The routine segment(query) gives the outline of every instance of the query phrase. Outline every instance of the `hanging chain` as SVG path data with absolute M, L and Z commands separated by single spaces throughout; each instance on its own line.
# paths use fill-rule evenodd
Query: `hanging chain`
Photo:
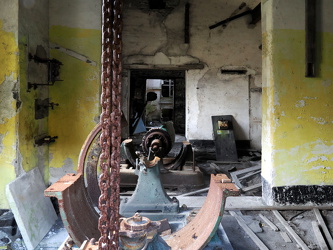
M 111 117 L 113 124 L 111 138 L 112 147 L 111 162 L 112 167 L 111 170 L 111 195 L 110 206 L 112 212 L 110 218 L 110 235 L 111 243 L 116 242 L 117 247 L 114 249 L 118 249 L 119 233 L 119 216 L 120 194 L 120 155 L 121 133 L 121 92 L 122 52 L 122 0 L 114 0 L 113 17 L 113 27 L 112 58 L 113 56 L 112 65 L 112 110 Z
M 121 132 L 121 77 L 122 65 L 121 61 L 122 43 L 122 18 L 121 14 L 122 6 L 122 0 L 103 0 L 102 13 L 102 67 L 101 82 L 102 88 L 101 101 L 102 111 L 100 121 L 102 128 L 102 132 L 100 138 L 100 142 L 102 150 L 100 157 L 100 161 L 101 175 L 99 181 L 99 185 L 101 192 L 99 199 L 99 203 L 100 215 L 98 227 L 101 234 L 99 241 L 99 249 L 118 249 L 119 241 L 119 210 L 120 200 L 119 196 L 120 176 L 120 154 Z

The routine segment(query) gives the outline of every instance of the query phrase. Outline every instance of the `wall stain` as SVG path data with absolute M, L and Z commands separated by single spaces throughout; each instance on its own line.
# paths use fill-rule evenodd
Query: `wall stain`
M 87 63 L 57 49 L 50 49 L 51 57 L 63 62 L 60 75 L 63 81 L 56 84 L 50 89 L 50 100 L 56 100 L 60 105 L 50 113 L 48 119 L 49 127 L 49 134 L 53 136 L 58 136 L 57 142 L 49 145 L 49 153 L 50 183 L 58 180 L 68 169 L 68 164 L 64 163 L 71 159 L 70 169 L 76 169 L 81 148 L 86 138 L 90 132 L 96 125 L 96 121 L 95 117 L 99 115 L 100 83 L 100 75 L 101 31 L 99 30 L 74 28 L 56 25 L 50 27 L 50 43 L 58 45 L 71 51 L 75 51 L 76 55 L 83 55 L 92 61 L 97 62 L 95 66 Z

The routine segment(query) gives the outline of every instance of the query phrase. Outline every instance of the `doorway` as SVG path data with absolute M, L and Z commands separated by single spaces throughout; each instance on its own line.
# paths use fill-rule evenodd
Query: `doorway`
M 130 80 L 130 131 L 131 135 L 139 132 L 143 132 L 152 127 L 158 127 L 169 121 L 172 121 L 175 129 L 176 134 L 185 135 L 185 72 L 180 70 L 132 70 Z

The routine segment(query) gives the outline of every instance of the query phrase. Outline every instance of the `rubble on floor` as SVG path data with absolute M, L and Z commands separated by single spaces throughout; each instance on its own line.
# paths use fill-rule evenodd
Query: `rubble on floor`
M 331 234 L 333 227 L 333 212 L 331 205 L 323 206 L 292 206 L 270 207 L 265 205 L 261 198 L 261 168 L 260 153 L 251 151 L 236 162 L 220 162 L 213 159 L 214 152 L 205 157 L 202 155 L 197 158 L 197 165 L 204 174 L 205 178 L 205 184 L 209 186 L 209 178 L 210 174 L 222 173 L 227 175 L 236 185 L 242 192 L 241 197 L 228 197 L 221 223 L 225 239 L 227 243 L 223 248 L 216 243 L 212 242 L 210 249 L 226 249 L 245 250 L 268 249 L 274 250 L 279 249 L 287 250 L 302 249 L 333 249 L 333 242 Z M 67 239 L 68 235 L 59 218 L 57 222 L 36 249 L 58 249 L 61 245 Z M 184 204 L 189 207 L 201 207 L 207 193 L 207 187 L 198 191 L 191 192 L 183 195 L 184 190 L 166 190 L 173 196 L 177 196 L 180 201 L 180 205 Z M 10 243 L 5 246 L 8 248 L 2 248 L 0 243 L 0 249 L 26 250 L 24 243 L 20 237 L 15 239 L 10 239 Z M 0 227 L 0 237 L 2 231 Z

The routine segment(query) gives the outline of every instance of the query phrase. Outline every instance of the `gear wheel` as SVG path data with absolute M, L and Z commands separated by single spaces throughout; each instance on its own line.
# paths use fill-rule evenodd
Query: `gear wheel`
M 168 132 L 165 130 L 161 128 L 151 128 L 145 135 L 142 140 L 142 144 L 141 144 L 143 151 L 147 156 L 149 152 L 149 148 L 153 145 L 152 144 L 156 145 L 156 142 L 159 141 L 159 150 L 157 151 L 153 150 L 155 151 L 155 156 L 157 156 L 161 158 L 165 157 L 170 151 L 172 147 L 172 140 Z

